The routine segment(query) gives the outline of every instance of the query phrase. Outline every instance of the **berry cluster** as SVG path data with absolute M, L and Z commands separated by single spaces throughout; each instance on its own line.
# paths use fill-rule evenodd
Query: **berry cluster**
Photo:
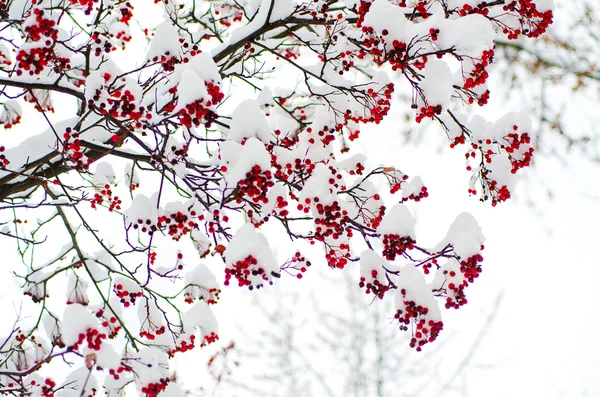
M 98 32 L 93 32 L 90 39 L 91 41 L 91 49 L 93 50 L 93 54 L 97 57 L 104 53 L 108 54 L 109 53 L 116 50 L 116 49 L 105 34 Z
M 298 279 L 302 279 L 304 274 L 311 265 L 311 262 L 306 260 L 306 259 L 300 252 L 296 252 L 293 257 L 287 260 L 280 268 L 280 270 L 290 274 L 294 274 Z
M 172 237 L 173 240 L 178 241 L 183 236 L 190 232 L 193 228 L 197 228 L 199 224 L 193 219 L 197 217 L 197 213 L 193 210 L 187 213 L 179 211 L 169 214 L 159 216 L 156 225 L 161 230 L 166 228 L 168 231 L 168 235 Z M 203 215 L 200 215 L 199 220 L 205 219 Z
M 142 387 L 140 390 L 146 397 L 158 397 L 161 392 L 165 390 L 167 385 L 171 380 L 168 378 L 163 378 L 158 382 L 154 383 L 150 383 Z
M 296 183 L 299 181 L 305 180 L 311 175 L 315 168 L 315 164 L 311 159 L 307 158 L 301 159 L 297 158 L 284 164 L 278 163 L 278 157 L 274 154 L 272 154 L 271 161 L 274 171 L 274 178 L 291 183 Z M 306 131 L 310 135 L 312 130 L 309 126 Z M 314 138 L 311 137 L 310 139 L 314 144 Z M 271 146 L 271 152 L 273 149 Z
M 211 333 L 204 336 L 204 340 L 200 345 L 200 347 L 203 347 L 209 344 L 216 342 L 219 338 L 217 334 L 213 332 L 211 332 Z
M 406 298 L 406 290 L 402 289 L 400 292 L 404 298 L 403 303 L 403 309 L 398 309 L 394 316 L 400 323 L 400 330 L 408 330 L 408 326 L 414 319 L 414 327 L 410 343 L 410 348 L 416 348 L 417 351 L 421 351 L 424 345 L 434 341 L 443 327 L 442 321 L 436 321 L 428 318 L 429 309 L 425 306 L 419 305 L 414 301 Z
M 314 222 L 316 226 L 314 235 L 317 240 L 322 241 L 329 237 L 333 238 L 335 240 L 345 235 L 345 223 L 349 220 L 347 211 L 342 209 L 337 200 L 328 205 L 321 204 L 319 197 L 315 197 L 311 200 L 314 202 L 315 215 Z
M 488 78 L 488 73 L 486 69 L 493 61 L 494 53 L 494 49 L 484 50 L 478 62 L 474 62 L 473 68 L 469 74 L 469 77 L 465 78 L 464 87 L 466 89 L 471 89 L 477 86 L 485 84 Z
M 34 8 L 32 15 L 26 22 L 25 31 L 27 33 L 29 40 L 37 42 L 42 41 L 40 40 L 45 39 L 45 46 L 51 46 L 54 42 L 58 40 L 58 29 L 56 29 L 56 21 L 45 17 L 45 10 L 38 8 Z
M 156 336 L 160 336 L 166 332 L 166 327 L 163 325 L 159 327 L 155 326 L 151 323 L 149 325 L 148 331 L 144 330 L 141 330 L 139 334 L 141 338 L 142 337 L 146 337 L 147 339 L 152 341 L 155 340 Z
M 98 2 L 98 0 L 70 0 L 71 4 L 77 6 L 83 10 L 85 14 L 86 15 L 90 15 L 94 7 L 94 3 Z
M 375 194 L 371 196 L 363 197 L 353 196 L 353 200 L 357 206 L 358 210 L 357 218 L 361 220 L 364 225 L 372 229 L 377 229 L 381 223 L 385 214 L 386 208 L 381 202 L 379 194 Z
M 183 353 L 191 350 L 194 349 L 196 336 L 192 334 L 191 336 L 190 334 L 189 340 L 182 340 L 175 348 L 170 350 L 168 353 L 170 357 L 173 357 L 176 353 L 180 352 Z
M 129 292 L 122 284 L 116 283 L 113 289 L 118 298 L 120 298 L 120 302 L 127 308 L 131 305 L 135 305 L 137 299 L 143 295 L 141 291 L 135 292 Z
M 278 273 L 273 272 L 269 276 L 264 268 L 260 266 L 257 259 L 254 256 L 250 255 L 241 260 L 235 262 L 225 269 L 225 278 L 224 285 L 228 286 L 233 275 L 237 281 L 240 287 L 247 286 L 252 290 L 254 287 L 258 288 L 262 287 L 262 283 L 256 284 L 249 278 L 254 277 L 270 283 L 271 284 L 270 276 L 279 277 Z
M 217 117 L 217 115 L 213 110 L 209 109 L 223 100 L 224 96 L 220 89 L 219 85 L 210 82 L 206 82 L 205 85 L 210 98 L 205 100 L 204 97 L 186 105 L 179 110 L 178 114 L 180 123 L 188 128 L 188 129 L 192 127 L 192 123 L 197 128 L 203 121 L 208 128 Z
M 121 206 L 122 202 L 118 196 L 112 196 L 112 191 L 109 184 L 105 184 L 102 189 L 98 189 L 94 195 L 94 197 L 91 201 L 91 207 L 95 209 L 97 205 L 102 205 L 105 201 L 107 202 L 109 211 L 112 212 L 116 209 L 117 211 L 121 210 Z
M 92 350 L 99 351 L 101 347 L 102 341 L 106 339 L 108 335 L 101 333 L 96 329 L 92 328 L 88 328 L 85 334 L 80 332 L 77 342 L 73 345 L 72 349 L 77 351 L 81 345 L 85 342 L 87 343 L 87 347 Z
M 414 247 L 414 240 L 407 236 L 400 236 L 396 234 L 385 234 L 382 240 L 384 247 L 382 254 L 387 260 L 392 261 L 398 256 L 404 254 L 406 250 L 412 250 Z
M 151 237 L 153 233 L 159 230 L 156 224 L 153 220 L 149 219 L 145 219 L 139 218 L 136 223 L 133 223 L 132 226 L 134 230 L 138 230 L 142 232 L 143 233 L 148 233 Z
M 102 115 L 109 115 L 114 118 L 121 118 L 137 122 L 137 121 L 141 119 L 146 110 L 143 106 L 138 107 L 135 97 L 131 91 L 127 89 L 117 89 L 110 91 L 103 89 L 97 89 L 93 98 L 91 98 L 88 102 L 89 107 L 98 109 Z M 111 140 L 115 143 L 121 138 L 118 135 Z M 109 75 L 104 75 L 105 80 L 112 77 Z
M 392 167 L 387 167 L 382 169 L 382 171 L 387 180 L 390 187 L 390 194 L 394 194 L 401 190 L 403 184 L 408 180 L 409 176 L 396 169 Z
M 55 60 L 55 54 L 53 48 L 48 46 L 25 44 L 18 52 L 16 58 L 17 64 L 17 68 L 16 72 L 17 76 L 21 76 L 26 70 L 30 76 L 42 74 L 40 73 Z
M 355 122 L 369 123 L 374 122 L 375 124 L 379 124 L 389 111 L 391 105 L 390 101 L 394 90 L 394 83 L 389 83 L 377 91 L 372 88 L 368 88 L 366 93 L 367 97 L 364 104 L 366 110 L 370 113 L 367 115 L 353 115 L 350 110 L 347 110 L 345 114 L 345 120 L 349 119 Z M 350 136 L 350 140 L 354 140 L 358 135 Z
M 436 115 L 440 115 L 442 111 L 442 106 L 440 105 L 433 106 L 429 105 L 420 108 L 415 118 L 416 122 L 419 123 L 425 118 L 430 118 L 432 119 L 436 117 Z
M 469 283 L 473 283 L 474 279 L 478 278 L 482 270 L 479 263 L 483 261 L 483 257 L 479 254 L 476 254 L 460 262 L 460 271 L 464 277 Z
M 530 166 L 533 155 L 534 149 L 531 145 L 531 139 L 527 133 L 523 133 L 519 134 L 517 132 L 507 134 L 504 138 L 506 145 L 501 143 L 501 148 L 505 150 L 510 156 L 512 168 L 510 173 L 515 174 L 519 169 Z M 519 129 L 516 125 L 512 127 L 516 131 Z
M 541 12 L 537 10 L 535 1 L 531 0 L 514 0 L 503 6 L 503 10 L 507 12 L 515 12 L 520 16 L 521 26 L 521 30 L 518 29 L 514 30 L 506 27 L 503 29 L 503 33 L 508 35 L 508 39 L 517 39 L 519 34 L 522 33 L 529 37 L 537 37 L 544 33 L 553 21 L 553 14 L 552 10 Z
M 218 9 L 214 9 L 214 14 L 219 17 L 218 22 L 222 25 L 226 27 L 230 27 L 233 23 L 242 21 L 244 15 L 242 11 L 228 4 L 220 4 Z M 223 13 L 227 15 L 219 16 Z
M 472 14 L 480 14 L 486 17 L 489 13 L 489 9 L 486 3 L 482 2 L 482 3 L 478 4 L 474 7 L 468 4 L 464 4 L 458 11 L 458 12 L 460 16 L 464 16 Z
M 42 397 L 53 397 L 54 395 L 56 384 L 51 378 L 46 378 L 43 383 L 39 383 L 35 380 L 31 380 L 28 384 L 32 387 L 39 387 L 40 390 L 39 395 Z M 7 385 L 9 389 L 15 386 L 12 382 Z M 1 392 L 3 396 L 6 392 Z M 34 394 L 33 392 L 29 394 Z
M 92 163 L 92 159 L 84 155 L 83 150 L 80 144 L 79 133 L 75 132 L 69 127 L 68 127 L 63 135 L 64 140 L 62 154 L 63 158 L 67 165 L 77 170 L 88 170 L 91 163 Z
M 130 372 L 132 371 L 130 367 L 122 365 L 120 365 L 116 370 L 111 368 L 108 372 L 110 377 L 111 375 L 114 380 L 119 380 L 122 373 L 125 372 Z
M 111 339 L 115 338 L 120 330 L 123 329 L 121 325 L 117 323 L 116 317 L 112 315 L 109 318 L 105 317 L 105 313 L 103 309 L 98 309 L 95 314 L 96 317 L 102 321 L 101 325 L 108 330 L 108 338 Z
M 219 297 L 221 291 L 217 288 L 206 288 L 196 285 L 192 285 L 185 289 L 184 296 L 184 301 L 189 304 L 193 303 L 196 298 L 198 298 L 206 301 L 207 305 L 216 304 Z
M 4 153 L 4 146 L 0 146 L 0 168 L 4 168 L 11 163 L 9 162 Z
M 267 193 L 270 188 L 274 186 L 274 182 L 272 176 L 272 174 L 270 170 L 263 171 L 258 165 L 254 165 L 250 171 L 246 173 L 245 178 L 240 180 L 237 185 L 239 197 L 248 197 L 254 204 L 268 203 Z
M 391 286 L 382 284 L 379 280 L 379 270 L 372 269 L 370 276 L 371 280 L 367 280 L 364 276 L 360 278 L 359 285 L 360 288 L 365 288 L 367 294 L 374 293 L 372 294 L 376 296 L 380 299 L 383 299 L 384 294 L 389 290 Z
M 401 201 L 399 201 L 403 203 L 407 201 L 412 200 L 416 202 L 419 202 L 420 200 L 425 198 L 429 196 L 429 194 L 426 186 L 421 186 L 419 190 L 415 192 L 410 193 L 407 197 L 403 197 Z
M 13 126 L 17 124 L 21 121 L 21 115 L 19 109 L 4 103 L 6 104 L 0 104 L 2 107 L 0 110 L 0 125 L 3 125 L 4 129 L 9 129 Z

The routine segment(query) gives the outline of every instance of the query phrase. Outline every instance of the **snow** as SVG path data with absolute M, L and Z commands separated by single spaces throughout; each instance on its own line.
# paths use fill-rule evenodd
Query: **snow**
M 62 318 L 63 320 L 61 325 L 63 340 L 67 346 L 71 346 L 78 342 L 79 334 L 85 334 L 87 329 L 99 329 L 100 325 L 97 318 L 84 306 L 79 304 L 66 305 Z
M 193 265 L 193 269 L 186 274 L 184 278 L 184 282 L 187 286 L 183 296 L 194 299 L 201 298 L 205 301 L 214 300 L 214 293 L 208 292 L 212 289 L 219 290 L 219 285 L 214 275 L 204 263 L 200 263 Z
M 202 338 L 207 335 L 211 335 L 211 333 L 218 334 L 218 324 L 216 318 L 207 303 L 203 301 L 198 301 L 190 309 L 183 314 L 183 321 L 184 327 L 183 331 L 187 334 L 191 334 L 198 328 L 202 333 Z
M 386 36 L 386 46 L 388 50 L 392 48 L 392 42 L 395 40 L 406 43 L 410 42 L 412 38 L 411 22 L 405 17 L 403 9 L 393 4 L 387 0 L 375 0 L 371 5 L 370 9 L 365 16 L 363 26 L 367 26 L 372 27 L 381 37 L 384 29 L 390 32 Z
M 419 86 L 423 90 L 429 106 L 441 105 L 443 109 L 447 109 L 450 103 L 451 96 L 455 89 L 452 87 L 453 81 L 452 73 L 449 67 L 444 61 L 438 60 L 429 60 L 426 64 L 425 68 L 421 71 L 423 78 Z
M 392 269 L 392 267 L 388 261 L 383 258 L 378 254 L 372 250 L 369 249 L 362 252 L 360 256 L 360 276 L 368 281 L 373 280 L 372 273 L 373 270 L 377 271 L 377 276 L 375 279 L 379 281 L 383 285 L 387 285 L 387 281 L 385 276 L 386 272 L 383 268 Z
M 179 98 L 178 105 L 175 111 L 183 108 L 187 105 L 199 100 L 206 100 L 208 97 L 208 93 L 206 89 L 204 81 L 193 71 L 190 69 L 185 69 L 182 73 L 180 82 L 177 87 Z
M 454 250 L 462 259 L 466 259 L 471 256 L 479 253 L 481 245 L 485 242 L 485 238 L 479 225 L 473 216 L 470 213 L 464 212 L 459 214 L 455 220 L 450 226 L 446 236 L 436 247 L 435 250 L 442 250 L 446 245 L 450 244 L 454 246 Z
M 156 193 L 150 197 L 143 194 L 136 195 L 130 207 L 125 212 L 125 219 L 128 225 L 138 224 L 138 220 L 149 219 L 154 222 L 155 222 L 158 216 L 157 202 L 158 198 L 158 194 Z
M 421 305 L 429 309 L 427 317 L 435 321 L 441 321 L 442 317 L 438 304 L 429 285 L 427 283 L 424 276 L 420 270 L 415 268 L 413 264 L 408 264 L 400 268 L 400 274 L 397 279 L 398 290 L 395 295 L 395 303 L 396 309 L 405 311 L 405 306 L 404 301 L 414 301 L 417 305 Z M 401 292 L 403 289 L 405 292 L 405 298 Z
M 265 116 L 260 107 L 259 103 L 256 100 L 248 99 L 241 102 L 233 112 L 228 138 L 232 140 L 240 143 L 247 138 L 254 137 L 265 143 L 269 143 L 272 138 L 272 131 Z
M 156 27 L 155 32 L 146 56 L 146 60 L 150 61 L 155 57 L 161 58 L 160 57 L 169 53 L 169 55 L 174 56 L 179 53 L 181 46 L 179 39 L 180 38 L 177 30 L 173 24 L 169 22 L 163 22 Z
M 106 184 L 113 184 L 115 181 L 115 173 L 111 163 L 107 161 L 100 161 L 95 163 L 95 169 L 96 170 L 92 171 L 93 175 L 93 180 L 92 182 L 94 186 L 100 189 L 104 189 Z
M 398 235 L 402 237 L 409 237 L 414 240 L 416 240 L 415 226 L 415 222 L 408 208 L 404 204 L 398 203 L 393 206 L 391 210 L 385 214 L 383 219 L 378 229 L 378 232 L 383 235 L 390 234 Z
M 94 374 L 90 375 L 90 369 L 84 366 L 70 372 L 62 384 L 63 387 L 60 388 L 53 394 L 57 397 L 77 397 L 94 395 L 96 390 L 98 389 L 98 383 Z M 85 391 L 81 391 L 85 384 Z
M 250 223 L 245 223 L 236 233 L 230 242 L 225 253 L 226 259 L 226 267 L 232 267 L 233 264 L 239 261 L 242 261 L 249 256 L 253 256 L 257 261 L 259 266 L 265 270 L 265 274 L 268 279 L 272 278 L 271 272 L 279 273 L 279 268 L 267 239 L 264 235 L 256 230 L 255 226 Z M 248 277 L 255 282 L 252 283 L 262 284 L 262 279 L 260 275 L 252 275 Z

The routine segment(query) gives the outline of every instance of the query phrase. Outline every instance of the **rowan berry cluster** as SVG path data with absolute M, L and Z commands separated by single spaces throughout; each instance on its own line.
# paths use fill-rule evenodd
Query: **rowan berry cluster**
M 383 299 L 384 294 L 390 289 L 390 285 L 385 285 L 380 282 L 378 278 L 379 274 L 378 270 L 373 269 L 371 272 L 371 279 L 367 281 L 367 278 L 363 277 L 360 278 L 359 285 L 360 288 L 365 288 L 367 294 L 372 294 L 376 296 L 380 299 Z
M 5 149 L 5 147 L 4 146 L 0 146 L 0 169 L 3 168 L 5 168 L 10 162 L 6 157 L 4 153 Z
M 158 382 L 154 383 L 150 383 L 142 387 L 141 387 L 140 391 L 147 397 L 158 397 L 161 392 L 165 390 L 170 380 L 169 378 L 163 378 Z
M 432 105 L 428 105 L 420 108 L 415 118 L 416 122 L 419 123 L 425 118 L 430 118 L 432 119 L 441 114 L 442 110 L 443 110 L 441 105 L 431 106 Z
M 90 15 L 92 11 L 94 8 L 94 3 L 98 3 L 98 0 L 70 0 L 71 4 L 78 6 L 84 11 L 85 15 Z
M 92 159 L 88 157 L 84 154 L 78 132 L 73 131 L 69 126 L 63 134 L 62 150 L 61 153 L 67 166 L 77 170 L 88 170 L 91 163 L 92 163 Z
M 429 308 L 418 304 L 414 301 L 406 298 L 406 290 L 402 289 L 400 293 L 403 298 L 403 308 L 399 308 L 393 317 L 399 321 L 401 330 L 407 330 L 412 320 L 414 323 L 412 331 L 413 333 L 410 343 L 410 347 L 414 348 L 418 351 L 422 351 L 422 346 L 435 340 L 443 327 L 442 321 L 437 321 L 432 319 L 428 319 Z
M 149 340 L 155 340 L 156 336 L 159 336 L 165 333 L 166 329 L 167 328 L 163 325 L 159 327 L 152 324 L 150 324 L 149 327 L 149 331 L 143 330 L 142 329 L 139 333 L 140 337 L 145 337 Z
M 478 4 L 474 7 L 468 4 L 464 4 L 459 10 L 458 12 L 460 16 L 464 16 L 472 14 L 480 14 L 484 16 L 488 16 L 489 12 L 489 8 L 485 2 L 481 2 L 483 3 Z
M 303 278 L 303 275 L 311 265 L 311 262 L 306 259 L 300 252 L 296 252 L 292 258 L 288 259 L 280 268 L 281 271 L 284 271 L 290 274 L 295 274 L 296 278 L 301 279 Z
M 54 397 L 54 389 L 56 386 L 56 382 L 49 378 L 45 378 L 47 379 L 43 381 L 45 382 L 39 386 L 41 386 L 42 397 Z M 35 386 L 36 381 L 31 381 L 31 386 Z
M 400 236 L 396 234 L 385 234 L 382 240 L 384 247 L 382 254 L 386 259 L 390 261 L 394 260 L 396 256 L 400 256 L 408 250 L 412 250 L 414 247 L 414 241 L 410 237 L 406 236 Z
M 122 328 L 122 327 L 117 321 L 116 317 L 113 314 L 109 317 L 105 316 L 105 311 L 101 308 L 96 311 L 95 316 L 100 320 L 103 327 L 107 329 L 108 333 L 108 339 L 114 339 Z
M 128 291 L 121 283 L 116 283 L 113 289 L 118 298 L 120 298 L 120 302 L 127 308 L 131 305 L 135 305 L 137 298 L 139 298 L 143 295 L 141 291 L 133 292 Z
M 217 288 L 205 288 L 201 286 L 192 285 L 185 289 L 187 290 L 184 293 L 184 301 L 189 304 L 192 304 L 196 298 L 204 299 L 208 305 L 216 304 L 219 297 L 221 291 Z
M 226 27 L 230 27 L 233 23 L 242 21 L 244 14 L 238 9 L 228 4 L 224 3 L 219 5 L 217 9 L 215 9 L 214 13 L 218 18 L 218 23 Z
M 265 269 L 259 264 L 257 259 L 254 256 L 250 255 L 243 259 L 235 262 L 225 269 L 225 278 L 224 285 L 228 286 L 230 284 L 232 276 L 237 280 L 240 287 L 247 286 L 251 289 L 255 287 L 258 288 L 262 287 L 263 283 L 256 284 L 256 282 L 251 281 L 251 278 L 258 278 L 271 284 L 272 282 Z M 279 277 L 278 273 L 272 273 L 271 276 L 275 277 Z
M 501 144 L 501 148 L 505 150 L 510 156 L 512 168 L 510 173 L 515 174 L 520 169 L 530 166 L 533 155 L 534 149 L 531 144 L 531 139 L 526 132 L 519 134 L 516 132 L 508 134 L 504 137 L 506 144 Z M 516 125 L 512 127 L 516 131 L 519 129 Z
M 399 201 L 403 203 L 407 201 L 412 200 L 416 202 L 418 202 L 423 199 L 428 197 L 429 195 L 427 188 L 428 187 L 422 186 L 421 186 L 418 192 L 414 192 L 410 194 L 406 197 L 403 197 L 401 201 Z
M 537 37 L 544 33 L 553 21 L 553 11 L 549 10 L 542 12 L 538 11 L 536 3 L 532 0 L 514 0 L 503 6 L 503 10 L 509 12 L 515 12 L 522 17 L 521 21 L 522 27 L 521 26 L 522 33 L 529 37 Z M 508 34 L 508 39 L 517 39 L 521 31 L 507 28 L 503 29 L 503 34 Z
M 125 372 L 131 372 L 132 370 L 129 366 L 120 365 L 116 370 L 111 368 L 108 372 L 109 372 L 109 376 L 110 376 L 115 380 L 119 380 L 122 373 Z
M 16 59 L 17 63 L 17 68 L 16 72 L 17 76 L 21 76 L 25 70 L 31 76 L 41 74 L 44 69 L 52 63 L 55 58 L 55 54 L 53 48 L 48 46 L 25 44 L 17 53 Z
M 118 196 L 113 196 L 111 187 L 109 184 L 105 184 L 104 187 L 99 189 L 97 188 L 91 201 L 91 207 L 95 209 L 97 205 L 103 205 L 106 200 L 109 212 L 113 212 L 115 210 L 120 211 L 122 202 Z
M 274 153 L 271 156 L 271 163 L 274 169 L 274 177 L 290 183 L 295 183 L 304 180 L 311 175 L 315 168 L 315 165 L 310 158 L 305 158 L 303 159 L 297 158 L 292 161 L 288 161 L 284 163 L 278 163 L 279 158 Z M 312 130 L 309 126 L 307 133 L 311 133 Z M 271 146 L 271 152 L 273 153 L 273 149 Z M 314 138 L 310 138 L 314 142 Z
M 88 348 L 92 350 L 99 351 L 102 345 L 102 341 L 107 338 L 107 334 L 101 332 L 94 328 L 87 328 L 86 333 L 80 333 L 77 341 L 72 347 L 73 351 L 78 351 L 79 347 L 86 343 Z
M 56 20 L 46 18 L 45 10 L 40 8 L 34 8 L 31 17 L 26 21 L 24 30 L 27 33 L 29 40 L 37 42 L 43 39 L 50 39 L 45 41 L 46 46 L 51 46 L 58 38 L 58 29 L 56 29 Z
M 473 69 L 470 71 L 469 76 L 465 80 L 463 87 L 466 89 L 471 89 L 480 85 L 485 84 L 487 80 L 489 75 L 486 69 L 493 61 L 494 53 L 494 49 L 484 50 L 477 63 L 474 59 Z
M 365 102 L 365 110 L 368 111 L 368 115 L 355 115 L 349 110 L 346 111 L 345 116 L 346 120 L 350 119 L 355 122 L 368 123 L 374 122 L 375 124 L 379 124 L 383 118 L 387 115 L 391 105 L 391 98 L 394 91 L 394 83 L 389 83 L 377 91 L 372 88 L 368 88 L 366 93 L 368 98 Z M 358 135 L 350 136 L 350 140 L 356 139 Z
M 190 334 L 189 340 L 187 340 L 183 339 L 176 347 L 168 352 L 169 356 L 172 357 L 177 353 L 181 352 L 182 353 L 192 350 L 195 346 L 195 342 L 196 336 L 192 334 L 191 336 Z
M 193 228 L 197 228 L 198 224 L 195 219 L 203 220 L 205 216 L 201 215 L 198 218 L 196 211 L 192 210 L 188 213 L 179 211 L 164 215 L 159 216 L 156 223 L 156 227 L 161 230 L 166 229 L 168 230 L 168 235 L 172 237 L 173 240 L 178 241 L 183 236 L 189 233 Z
M 211 332 L 211 333 L 204 336 L 204 340 L 200 345 L 200 347 L 203 347 L 209 344 L 216 342 L 219 338 L 217 334 L 213 332 Z
M 238 193 L 240 197 L 248 197 L 254 204 L 264 203 L 264 204 L 268 203 L 267 193 L 270 188 L 274 186 L 272 175 L 270 170 L 263 171 L 258 165 L 254 165 L 250 171 L 246 173 L 245 178 L 239 181 L 237 187 L 239 189 Z

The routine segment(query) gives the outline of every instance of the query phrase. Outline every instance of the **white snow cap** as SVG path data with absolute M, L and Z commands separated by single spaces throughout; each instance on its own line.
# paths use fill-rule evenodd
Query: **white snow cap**
M 279 268 L 268 242 L 267 238 L 261 233 L 256 230 L 255 226 L 250 223 L 245 223 L 234 236 L 227 248 L 226 253 L 226 266 L 229 268 L 238 261 L 242 261 L 249 256 L 256 258 L 258 265 L 264 269 L 266 277 L 270 279 L 272 272 L 279 273 Z M 248 276 L 253 284 L 262 284 L 263 280 L 261 275 L 251 275 Z
M 179 35 L 177 30 L 171 22 L 163 22 L 156 27 L 154 36 L 150 45 L 146 58 L 146 60 L 151 60 L 155 57 L 159 57 L 168 53 L 173 56 L 178 55 L 181 47 L 179 40 Z
M 428 308 L 428 317 L 435 321 L 441 321 L 442 317 L 438 304 L 433 294 L 431 287 L 427 284 L 424 276 L 420 270 L 415 268 L 413 264 L 404 265 L 400 270 L 400 274 L 397 280 L 398 291 L 395 296 L 395 303 L 396 309 L 405 311 L 406 306 L 403 301 L 414 301 L 417 305 L 421 305 Z M 405 298 L 401 292 L 403 289 L 405 292 Z
M 246 138 L 255 137 L 264 143 L 269 143 L 272 137 L 272 132 L 265 115 L 262 111 L 257 101 L 252 99 L 248 99 L 241 102 L 233 112 L 231 125 L 228 137 L 234 141 L 241 142 Z
M 85 334 L 88 328 L 99 328 L 99 323 L 98 321 L 87 308 L 79 304 L 71 304 L 66 307 L 64 312 L 62 325 L 63 337 L 64 342 L 68 346 L 74 345 L 78 340 L 80 334 Z
M 372 276 L 372 271 L 375 270 L 377 271 L 377 275 L 376 279 L 383 285 L 387 284 L 384 267 L 388 269 L 391 267 L 390 263 L 374 251 L 369 249 L 362 252 L 360 259 L 360 276 L 364 278 L 369 281 L 374 279 Z
M 485 241 L 481 228 L 473 216 L 470 213 L 464 212 L 457 216 L 457 217 L 450 227 L 446 236 L 436 247 L 436 250 L 442 250 L 446 245 L 451 244 L 454 246 L 454 250 L 461 259 L 465 259 L 476 254 L 480 253 L 480 248 Z
M 404 204 L 398 203 L 387 213 L 386 213 L 377 231 L 382 234 L 394 234 L 403 237 L 410 237 L 411 239 L 416 240 L 415 226 L 415 222 L 408 208 Z

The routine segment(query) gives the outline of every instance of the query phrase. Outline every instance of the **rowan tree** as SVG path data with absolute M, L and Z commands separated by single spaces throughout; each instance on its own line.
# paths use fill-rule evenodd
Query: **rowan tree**
M 3 126 L 0 150 L 0 214 L 2 247 L 20 255 L 20 261 L 7 264 L 32 302 L 0 345 L 0 393 L 19 395 L 122 395 L 130 386 L 145 396 L 184 394 L 169 370 L 169 359 L 218 340 L 218 327 L 211 308 L 230 287 L 264 288 L 289 275 L 300 279 L 314 265 L 340 270 L 357 265 L 361 271 L 355 285 L 374 298 L 394 301 L 392 317 L 397 327 L 410 333 L 409 346 L 419 351 L 443 332 L 442 309 L 455 310 L 467 303 L 467 287 L 480 276 L 484 238 L 477 221 L 468 213 L 459 214 L 443 240 L 433 248 L 420 245 L 408 204 L 429 197 L 423 181 L 388 165 L 375 166 L 354 148 L 363 124 L 378 124 L 387 114 L 397 92 L 410 92 L 415 123 L 435 121 L 466 162 L 468 193 L 496 205 L 511 198 L 517 174 L 532 162 L 531 121 L 526 113 L 509 113 L 492 124 L 479 116 L 465 117 L 465 108 L 484 106 L 491 95 L 486 84 L 495 53 L 495 40 L 538 37 L 546 31 L 553 17 L 551 0 L 500 0 L 491 2 L 442 0 L 414 1 L 195 1 L 156 0 L 153 4 L 131 1 L 77 0 L 4 0 L 0 5 L 0 122 Z M 293 250 L 275 255 L 273 249 L 282 237 L 291 239 Z M 322 250 L 319 256 L 307 257 L 313 246 Z

